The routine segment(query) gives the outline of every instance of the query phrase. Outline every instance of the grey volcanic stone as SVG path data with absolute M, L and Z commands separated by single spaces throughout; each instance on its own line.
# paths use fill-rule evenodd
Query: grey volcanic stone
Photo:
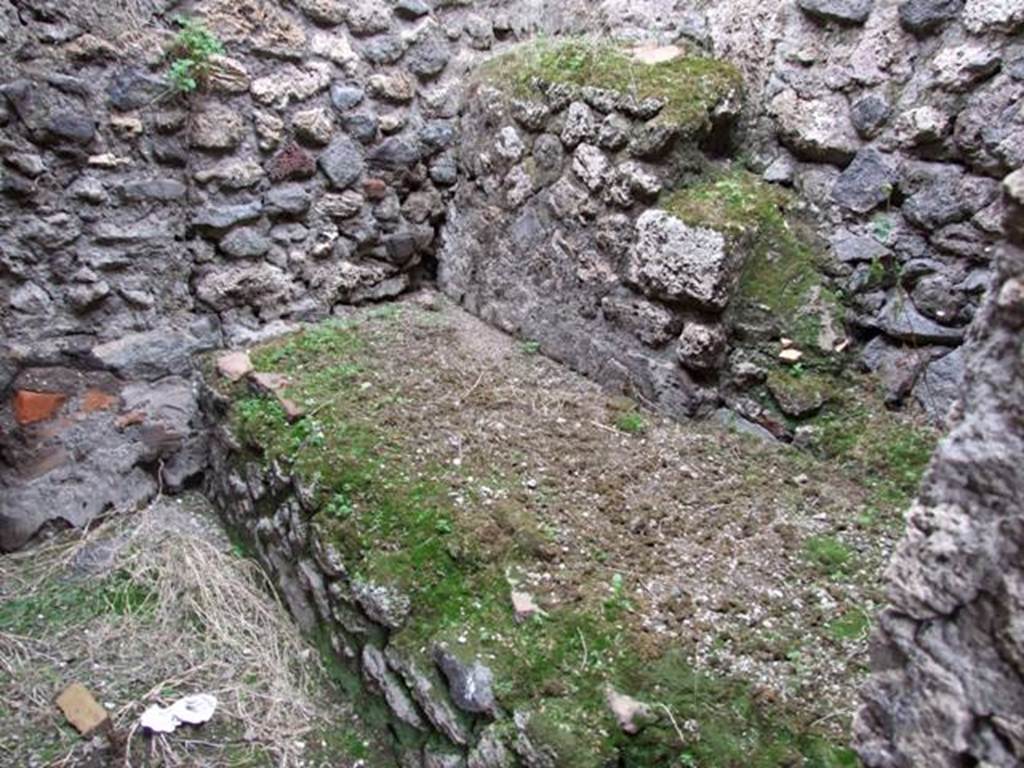
M 111 106 L 120 111 L 131 111 L 151 106 L 166 92 L 167 86 L 163 79 L 136 68 L 127 68 L 113 77 L 108 87 L 107 93 Z
M 726 350 L 727 337 L 722 324 L 697 321 L 686 322 L 677 344 L 676 352 L 679 362 L 688 369 L 700 372 L 714 370 L 721 366 Z
M 365 93 L 362 88 L 354 85 L 347 85 L 336 83 L 331 86 L 330 93 L 331 101 L 336 110 L 342 111 L 346 111 L 360 104 L 365 99 Z
M 341 119 L 342 125 L 349 134 L 358 141 L 364 144 L 368 144 L 377 138 L 379 121 L 375 114 L 362 112 L 343 115 Z
M 940 323 L 947 325 L 956 325 L 961 318 L 966 298 L 961 292 L 954 287 L 954 281 L 945 270 L 924 277 L 917 281 L 911 294 L 914 304 L 922 314 Z
M 387 6 L 380 0 L 349 0 L 347 20 L 349 27 L 354 34 L 361 35 L 369 35 L 387 32 L 391 25 Z
M 438 156 L 430 163 L 429 170 L 429 174 L 432 181 L 440 186 L 450 186 L 455 184 L 458 178 L 458 168 L 456 159 L 454 153 L 446 152 Z
M 417 18 L 429 14 L 431 9 L 429 5 L 423 0 L 397 0 L 395 7 L 395 13 L 400 16 L 406 18 Z
M 918 185 L 902 206 L 902 214 L 912 224 L 927 231 L 938 229 L 948 224 L 964 220 L 987 205 L 997 196 L 997 184 L 992 180 L 966 177 L 957 170 L 947 167 L 942 167 L 938 170 L 927 169 L 923 174 L 924 182 Z
M 469 734 L 463 718 L 452 706 L 435 670 L 426 673 L 422 671 L 412 662 L 405 659 L 390 645 L 384 653 L 389 666 L 396 671 L 405 683 L 413 699 L 420 707 L 432 725 L 446 735 L 454 743 L 465 747 L 469 741 Z
M 723 235 L 712 229 L 690 226 L 664 211 L 648 210 L 640 216 L 636 223 L 637 240 L 629 254 L 628 278 L 651 296 L 674 301 L 686 301 L 714 309 L 723 309 L 728 301 L 733 275 L 731 262 Z
M 203 275 L 196 284 L 196 294 L 198 299 L 214 310 L 221 311 L 236 306 L 240 303 L 259 306 L 276 305 L 288 297 L 291 285 L 288 276 L 278 267 L 263 262 L 253 265 L 241 265 L 224 269 L 213 270 Z
M 352 592 L 359 605 L 369 618 L 380 625 L 390 629 L 399 629 L 405 622 L 410 610 L 410 602 L 407 596 L 388 586 L 375 584 L 363 581 L 355 581 L 352 585 Z
M 300 184 L 282 184 L 269 189 L 265 199 L 266 212 L 272 216 L 286 215 L 293 216 L 301 215 L 309 209 L 311 202 L 310 191 Z
M 976 320 L 960 363 L 948 356 L 933 363 L 932 381 L 937 391 L 951 387 L 949 372 L 963 371 L 956 405 L 947 417 L 950 433 L 937 447 L 917 498 L 907 516 L 906 531 L 886 571 L 888 606 L 878 619 L 872 638 L 871 675 L 861 691 L 862 705 L 854 724 L 854 746 L 867 768 L 926 765 L 951 766 L 967 764 L 1006 767 L 1020 765 L 1022 740 L 1018 713 L 1024 710 L 1024 683 L 1021 678 L 1020 591 L 1024 569 L 1019 553 L 1024 545 L 1024 477 L 1019 460 L 1024 454 L 1024 378 L 1020 374 L 1020 342 L 1024 319 L 1024 209 L 1007 201 L 1010 239 L 996 253 L 996 282 Z
M 899 6 L 899 16 L 902 26 L 909 31 L 917 35 L 924 35 L 934 32 L 945 23 L 957 17 L 963 8 L 965 0 L 908 0 Z
M 875 374 L 882 385 L 886 404 L 891 406 L 898 405 L 909 395 L 914 384 L 923 368 L 934 355 L 934 348 L 926 347 L 916 347 L 905 344 L 893 344 L 883 334 L 872 339 L 863 349 L 861 358 L 863 368 Z
M 394 136 L 386 139 L 370 151 L 368 159 L 371 164 L 390 168 L 406 168 L 414 165 L 422 159 L 424 152 L 424 148 L 419 142 L 400 136 Z
M 869 262 L 881 259 L 890 255 L 890 251 L 874 237 L 852 233 L 847 230 L 839 230 L 832 237 L 830 241 L 836 258 L 845 263 Z
M 921 314 L 910 300 L 901 295 L 890 298 L 879 314 L 880 327 L 893 338 L 916 343 L 935 343 L 953 345 L 959 344 L 964 335 L 963 329 L 953 328 L 939 324 Z
M 467 768 L 511 768 L 515 763 L 515 759 L 504 743 L 495 726 L 491 725 L 482 732 L 476 744 L 470 752 L 467 759 Z
M 389 708 L 400 720 L 417 729 L 424 730 L 426 726 L 419 714 L 415 705 L 402 684 L 390 670 L 381 651 L 371 643 L 367 643 L 362 650 L 361 662 L 364 678 L 381 692 L 385 699 Z
M 568 149 L 574 149 L 579 143 L 593 139 L 596 134 L 596 127 L 592 111 L 585 103 L 576 101 L 570 104 L 566 115 L 564 128 L 561 133 L 561 139 Z
M 270 250 L 271 242 L 259 229 L 252 227 L 239 227 L 228 233 L 218 244 L 221 251 L 234 258 L 254 258 L 264 255 Z
M 777 117 L 780 140 L 798 157 L 808 160 L 842 165 L 851 160 L 859 147 L 859 140 L 850 118 L 846 98 L 839 94 L 833 94 L 813 99 L 801 99 L 793 90 L 787 89 L 773 99 L 770 104 L 770 110 Z
M 607 296 L 601 299 L 601 308 L 604 315 L 608 320 L 628 330 L 645 344 L 656 348 L 666 344 L 679 333 L 682 323 L 672 312 L 662 305 L 641 298 L 620 296 Z
M 89 355 L 96 363 L 126 378 L 154 380 L 170 375 L 186 375 L 191 371 L 191 357 L 208 346 L 188 332 L 172 329 L 159 329 L 130 335 L 93 347 Z
M 874 0 L 798 0 L 799 7 L 810 16 L 821 21 L 834 22 L 841 24 L 856 25 L 864 24 L 872 10 Z
M 262 202 L 257 200 L 244 204 L 223 206 L 215 205 L 207 205 L 195 212 L 192 218 L 192 223 L 194 227 L 212 231 L 222 231 L 239 224 L 256 219 L 261 215 L 263 208 Z
M 129 200 L 134 201 L 154 200 L 163 201 L 173 201 L 184 197 L 187 189 L 183 183 L 175 179 L 154 179 L 150 180 L 130 182 L 125 185 L 124 190 L 125 197 Z
M 405 53 L 405 45 L 400 37 L 392 34 L 372 37 L 361 46 L 362 57 L 372 64 L 382 65 L 393 64 L 399 61 Z
M 296 5 L 308 16 L 315 21 L 327 25 L 336 25 L 342 23 L 346 16 L 346 4 L 340 0 L 296 0 Z
M 110 285 L 105 281 L 100 281 L 77 285 L 68 292 L 68 300 L 75 312 L 84 312 L 92 309 L 110 295 L 111 291 Z
M 927 365 L 913 390 L 914 397 L 936 424 L 944 425 L 948 414 L 956 399 L 965 370 L 965 356 L 964 347 L 962 346 Z
M 409 49 L 406 59 L 406 65 L 412 73 L 423 79 L 428 79 L 439 75 L 446 67 L 451 55 L 446 43 L 438 31 L 431 29 L 425 34 Z
M 96 133 L 95 121 L 90 115 L 82 113 L 63 110 L 52 113 L 45 122 L 45 135 L 48 141 L 60 143 L 67 142 L 84 145 L 92 141 Z
M 440 150 L 449 148 L 455 143 L 456 135 L 456 127 L 452 121 L 446 120 L 435 120 L 425 123 L 418 133 L 419 139 L 431 150 Z
M 850 115 L 854 128 L 861 137 L 868 139 L 873 138 L 888 121 L 892 113 L 892 109 L 888 101 L 879 95 L 869 94 L 859 99 L 852 105 Z
M 318 159 L 318 163 L 328 178 L 332 187 L 338 189 L 343 189 L 349 187 L 359 179 L 363 172 L 364 167 L 362 153 L 359 147 L 348 136 L 340 135 L 336 137 Z
M 873 148 L 869 148 L 860 151 L 849 165 L 838 177 L 832 189 L 832 198 L 841 205 L 857 213 L 866 213 L 890 199 L 896 179 L 896 174 L 889 161 L 884 155 Z
M 495 713 L 497 704 L 493 691 L 493 672 L 478 660 L 466 664 L 445 646 L 439 646 L 434 649 L 434 659 L 447 679 L 450 693 L 456 707 L 470 713 L 491 714 Z

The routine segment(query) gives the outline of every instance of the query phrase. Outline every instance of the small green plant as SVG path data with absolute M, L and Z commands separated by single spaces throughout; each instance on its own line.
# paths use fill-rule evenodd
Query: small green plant
M 858 609 L 851 609 L 829 622 L 827 628 L 830 635 L 837 640 L 858 640 L 863 638 L 868 632 L 870 625 L 870 619 L 864 612 Z
M 610 620 L 616 620 L 632 609 L 632 604 L 626 591 L 624 580 L 621 574 L 617 573 L 613 575 L 610 585 L 611 596 L 605 601 L 604 606 L 605 617 Z
M 521 343 L 521 348 L 524 354 L 529 355 L 535 355 L 539 353 L 541 347 L 540 343 L 534 340 L 526 340 Z
M 171 50 L 172 59 L 168 72 L 168 81 L 173 92 L 181 94 L 190 94 L 197 90 L 204 84 L 210 73 L 213 56 L 224 53 L 224 46 L 214 33 L 209 30 L 201 20 L 180 16 L 175 18 L 175 22 L 180 28 Z
M 805 556 L 829 576 L 835 576 L 847 571 L 853 554 L 849 547 L 834 536 L 815 536 L 806 540 L 804 548 Z
M 641 414 L 635 411 L 628 411 L 618 415 L 615 421 L 615 425 L 620 431 L 634 435 L 641 434 L 646 431 L 647 423 Z
M 873 232 L 876 240 L 883 243 L 887 241 L 893 229 L 893 224 L 891 219 L 888 215 L 880 214 L 873 219 Z
M 880 285 L 885 281 L 888 270 L 880 258 L 874 257 L 869 265 L 869 280 L 872 285 Z
M 348 495 L 343 492 L 335 493 L 324 509 L 325 514 L 330 517 L 339 520 L 344 520 L 350 517 L 353 511 L 352 505 Z

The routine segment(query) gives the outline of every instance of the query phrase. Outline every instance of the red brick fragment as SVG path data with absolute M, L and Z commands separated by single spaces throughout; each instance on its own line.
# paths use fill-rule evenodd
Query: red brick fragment
M 19 426 L 52 419 L 67 400 L 67 395 L 53 392 L 37 392 L 29 390 L 17 390 L 14 395 L 13 404 L 15 418 Z
M 82 411 L 86 413 L 90 413 L 101 410 L 110 410 L 116 405 L 118 398 L 101 390 L 95 389 L 88 389 L 85 393 L 82 400 Z

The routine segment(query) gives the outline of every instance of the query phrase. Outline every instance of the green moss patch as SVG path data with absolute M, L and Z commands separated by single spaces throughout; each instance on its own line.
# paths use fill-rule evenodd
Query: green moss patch
M 710 112 L 724 99 L 738 93 L 742 87 L 742 79 L 738 70 L 728 62 L 704 56 L 683 56 L 666 62 L 647 64 L 637 61 L 626 47 L 603 41 L 581 38 L 556 40 L 541 40 L 521 45 L 483 65 L 482 76 L 488 81 L 508 88 L 517 96 L 527 98 L 535 94 L 537 88 L 557 84 L 581 87 L 588 86 L 614 91 L 642 100 L 653 98 L 665 103 L 658 120 L 693 130 L 707 124 Z
M 99 580 L 55 581 L 47 583 L 44 588 L 31 595 L 0 602 L 0 632 L 21 636 L 34 636 L 42 632 L 65 631 L 105 614 L 123 617 L 150 614 L 155 606 L 156 594 L 119 572 Z
M 740 319 L 757 322 L 763 319 L 778 328 L 782 335 L 796 341 L 805 351 L 817 349 L 822 338 L 823 324 L 842 329 L 839 301 L 824 279 L 813 232 L 792 213 L 796 199 L 781 187 L 767 184 L 751 173 L 736 166 L 674 192 L 662 201 L 662 207 L 688 224 L 713 228 L 725 234 L 743 252 L 744 262 L 731 312 Z
M 916 492 L 939 438 L 939 432 L 919 415 L 897 413 L 886 409 L 881 394 L 868 382 L 862 381 L 859 386 L 846 388 L 838 399 L 810 423 L 815 427 L 812 444 L 814 449 L 852 475 L 859 477 L 869 493 L 869 502 L 859 521 L 869 526 L 884 522 L 891 527 L 902 526 L 903 514 Z

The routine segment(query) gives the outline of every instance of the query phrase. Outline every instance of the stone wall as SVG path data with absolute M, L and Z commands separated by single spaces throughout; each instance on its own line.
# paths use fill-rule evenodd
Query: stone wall
M 439 256 L 446 285 L 482 313 L 604 381 L 681 413 L 703 412 L 720 403 L 765 422 L 741 390 L 707 377 L 723 350 L 719 308 L 630 282 L 627 274 L 640 216 L 656 197 L 695 172 L 695 163 L 602 146 L 600 134 L 562 143 L 565 183 L 538 177 L 533 137 L 561 135 L 566 112 L 554 111 L 532 130 L 512 121 L 534 170 L 528 185 L 560 193 L 557 211 L 524 199 L 518 219 L 483 181 L 509 161 L 485 169 L 466 149 L 485 149 L 495 104 L 463 93 L 480 61 L 503 47 L 534 35 L 602 30 L 635 39 L 694 41 L 735 62 L 745 76 L 747 107 L 738 137 L 753 166 L 771 183 L 794 187 L 811 206 L 830 242 L 829 286 L 844 293 L 850 330 L 866 343 L 862 365 L 880 374 L 894 405 L 911 395 L 941 420 L 963 367 L 959 343 L 989 279 L 991 251 L 1002 236 L 995 179 L 1020 164 L 1024 130 L 1016 105 L 1021 95 L 1020 14 L 1011 3 L 766 3 L 604 2 L 317 2 L 136 0 L 116 3 L 5 0 L 0 7 L 0 124 L 3 128 L 0 257 L 0 392 L 48 396 L 53 407 L 38 421 L 5 409 L 0 468 L 7 518 L 22 516 L 44 487 L 78 483 L 97 490 L 105 484 L 60 457 L 90 455 L 89 443 L 53 426 L 85 417 L 74 409 L 91 388 L 80 371 L 111 373 L 113 405 L 87 414 L 113 423 L 126 477 L 168 464 L 192 432 L 183 425 L 156 450 L 139 448 L 137 430 L 111 421 L 131 411 L 118 393 L 128 384 L 190 374 L 178 361 L 211 346 L 241 344 L 293 322 L 323 317 L 339 304 L 388 298 L 432 271 Z M 189 99 L 171 96 L 164 78 L 176 13 L 202 17 L 227 45 L 204 90 Z M 527 256 L 552 265 L 533 299 L 516 307 L 528 285 L 518 260 L 489 273 L 468 268 L 479 226 L 471 221 L 478 205 L 500 219 L 487 240 L 517 256 L 510 234 L 544 245 Z M 575 113 L 606 121 L 601 107 L 576 98 Z M 653 212 L 644 219 L 650 238 L 669 235 Z M 744 379 L 744 360 L 730 358 L 727 383 Z M 126 494 L 88 491 L 102 509 Z M 617 110 L 627 132 L 639 130 L 642 118 Z M 147 485 L 173 487 L 185 480 L 167 477 Z M 597 181 L 606 162 L 615 176 Z
M 1021 12 L 1012 5 L 979 0 L 971 3 L 889 2 L 719 3 L 699 10 L 687 2 L 608 2 L 602 3 L 597 24 L 613 34 L 668 43 L 692 39 L 739 66 L 748 84 L 742 147 L 768 182 L 794 188 L 813 209 L 821 232 L 828 239 L 826 271 L 834 277 L 846 310 L 847 328 L 865 345 L 861 366 L 881 376 L 890 405 L 916 401 L 941 423 L 954 396 L 964 362 L 958 348 L 991 278 L 991 257 L 1003 234 L 997 181 L 1024 161 L 1024 120 L 1016 106 L 1024 93 L 1024 50 L 1014 32 L 1021 28 Z
M 214 347 L 241 344 L 291 323 L 322 318 L 340 304 L 385 299 L 430 273 L 447 198 L 458 177 L 453 150 L 461 78 L 490 48 L 537 28 L 540 8 L 527 3 L 510 15 L 507 2 L 475 6 L 418 2 L 251 2 L 143 0 L 113 3 L 4 0 L 0 4 L 0 263 L 0 423 L 0 548 L 17 547 L 49 518 L 81 526 L 104 509 L 134 505 L 162 488 L 173 491 L 202 469 L 196 456 L 191 354 Z M 202 18 L 226 45 L 205 86 L 189 98 L 172 94 L 166 81 L 178 13 Z
M 995 285 L 970 332 L 965 348 L 966 372 L 951 431 L 934 456 L 919 497 L 909 514 L 907 533 L 888 569 L 890 607 L 881 615 L 874 637 L 871 680 L 863 692 L 864 704 L 856 725 L 856 747 L 870 768 L 920 765 L 949 766 L 978 765 L 1010 767 L 1024 762 L 1024 725 L 1020 714 L 1024 705 L 1024 637 L 1020 629 L 1024 492 L 1020 458 L 1024 449 L 1024 374 L 1021 341 L 1024 324 L 1024 176 L 1019 170 L 1005 181 L 1010 241 L 997 249 Z
M 687 226 L 666 212 L 653 209 L 659 194 L 671 189 L 681 175 L 699 172 L 704 162 L 700 144 L 714 136 L 726 142 L 739 113 L 740 90 L 727 76 L 691 126 L 673 123 L 665 100 L 638 101 L 610 89 L 547 84 L 520 98 L 486 78 L 471 88 L 460 122 L 459 162 L 465 176 L 452 203 L 439 262 L 439 286 L 488 322 L 539 345 L 540 350 L 595 379 L 678 415 L 693 415 L 717 404 L 717 396 L 706 380 L 725 360 L 726 341 L 720 318 L 734 286 L 740 259 L 716 232 Z M 510 57 L 534 55 L 527 49 Z
M 715 285 L 659 287 L 656 243 L 687 242 L 681 253 L 704 253 L 692 226 L 668 221 L 653 200 L 706 162 L 699 136 L 668 153 L 632 151 L 648 120 L 605 103 L 605 93 L 546 94 L 535 115 L 517 115 L 508 96 L 483 87 L 462 93 L 477 65 L 491 50 L 541 32 L 600 30 L 665 43 L 692 40 L 740 67 L 747 85 L 747 109 L 738 135 L 751 165 L 767 182 L 796 190 L 829 240 L 829 285 L 843 291 L 848 329 L 864 344 L 862 365 L 880 375 L 892 404 L 915 399 L 940 421 L 968 371 L 952 434 L 940 449 L 891 571 L 893 607 L 880 620 L 874 677 L 858 727 L 858 746 L 868 765 L 1015 765 L 1021 761 L 1019 612 L 1020 472 L 1011 463 L 1020 453 L 1020 182 L 1010 182 L 1010 219 L 997 183 L 1024 162 L 1024 13 L 1019 3 L 996 0 L 864 0 L 519 2 L 334 1 L 0 0 L 0 396 L 0 548 L 18 547 L 50 519 L 82 526 L 109 507 L 130 506 L 197 480 L 207 466 L 191 355 L 204 349 L 247 342 L 290 322 L 324 317 L 338 304 L 393 297 L 440 262 L 442 283 L 469 307 L 589 373 L 684 414 L 742 402 L 708 381 L 704 353 L 719 365 L 723 315 Z M 340 651 L 360 656 L 365 674 L 416 719 L 464 751 L 456 725 L 442 725 L 445 696 L 428 704 L 417 676 L 379 650 L 386 626 L 344 594 L 344 581 L 293 518 L 302 493 L 286 479 L 228 467 L 233 446 L 221 436 L 210 487 L 235 522 L 259 527 L 263 561 L 282 578 L 298 619 L 331 618 Z M 169 97 L 164 77 L 174 12 L 200 15 L 227 43 L 206 91 L 188 100 Z M 353 642 L 338 613 L 364 624 L 375 643 Z M 734 264 L 718 249 L 723 282 L 730 283 Z

